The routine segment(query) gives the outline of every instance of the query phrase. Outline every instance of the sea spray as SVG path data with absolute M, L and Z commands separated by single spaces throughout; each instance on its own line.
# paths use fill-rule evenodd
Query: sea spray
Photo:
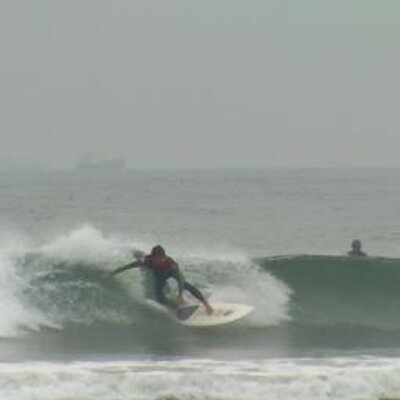
M 32 307 L 23 294 L 29 284 L 28 280 L 21 272 L 19 267 L 21 258 L 27 249 L 27 243 L 22 236 L 9 233 L 2 232 L 0 246 L 0 313 L 1 317 L 0 324 L 0 336 L 2 338 L 19 336 L 29 330 L 36 330 L 41 326 L 51 324 L 45 317 L 41 311 Z
M 289 304 L 291 293 L 291 288 L 269 273 L 265 273 L 259 266 L 244 254 L 236 251 L 222 254 L 208 254 L 192 252 L 182 257 L 182 263 L 185 268 L 186 275 L 191 278 L 198 284 L 211 287 L 213 293 L 211 301 L 235 302 L 253 305 L 255 310 L 251 318 L 252 325 L 267 326 L 276 325 L 289 319 Z

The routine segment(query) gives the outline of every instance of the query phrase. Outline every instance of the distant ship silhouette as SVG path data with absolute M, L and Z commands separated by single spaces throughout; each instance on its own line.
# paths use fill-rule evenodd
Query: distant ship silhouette
M 85 154 L 77 161 L 76 166 L 76 170 L 79 172 L 93 174 L 120 174 L 126 172 L 126 165 L 124 160 L 119 158 L 108 159 L 101 161 L 93 161 L 90 154 Z

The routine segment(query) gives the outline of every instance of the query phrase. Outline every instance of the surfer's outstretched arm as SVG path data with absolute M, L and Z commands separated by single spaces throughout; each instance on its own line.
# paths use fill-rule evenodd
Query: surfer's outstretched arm
M 113 276 L 122 272 L 129 269 L 140 267 L 142 264 L 141 262 L 135 261 L 131 263 L 124 266 L 120 267 L 116 269 L 110 273 L 110 276 Z

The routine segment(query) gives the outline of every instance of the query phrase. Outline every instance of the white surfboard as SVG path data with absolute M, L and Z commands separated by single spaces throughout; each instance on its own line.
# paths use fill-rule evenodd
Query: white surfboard
M 193 327 L 210 327 L 228 324 L 241 319 L 249 314 L 253 311 L 253 307 L 248 305 L 233 303 L 216 303 L 212 302 L 213 313 L 209 315 L 203 305 L 195 305 L 191 304 L 180 307 L 178 311 L 167 308 L 156 302 L 151 300 L 147 300 L 146 303 L 150 305 L 153 309 L 161 312 L 181 325 Z
M 187 319 L 176 319 L 180 324 L 193 327 L 209 327 L 228 324 L 238 320 L 248 315 L 253 311 L 253 307 L 244 304 L 230 303 L 211 303 L 213 310 L 213 314 L 208 314 L 204 306 L 200 305 Z

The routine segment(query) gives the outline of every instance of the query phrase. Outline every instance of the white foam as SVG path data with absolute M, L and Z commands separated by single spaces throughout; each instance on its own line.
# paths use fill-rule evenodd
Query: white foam
M 71 263 L 83 261 L 93 263 L 98 263 L 102 264 L 106 263 L 119 262 L 128 248 L 132 245 L 127 239 L 114 237 L 107 237 L 100 231 L 94 228 L 89 225 L 85 225 L 66 234 L 58 236 L 50 242 L 45 244 L 38 248 L 39 252 L 49 257 L 57 258 L 59 260 L 66 260 Z
M 186 400 L 206 399 L 257 400 L 261 399 L 280 400 L 374 400 L 382 398 L 400 398 L 400 359 L 350 360 L 284 360 L 222 361 L 201 360 L 108 362 L 44 363 L 0 364 L 0 397 L 9 400 L 60 400 L 76 398 L 89 400 L 116 399 L 163 399 L 170 398 Z
M 31 330 L 36 330 L 42 325 L 51 324 L 46 319 L 39 311 L 32 308 L 23 300 L 22 292 L 25 285 L 24 277 L 17 273 L 16 265 L 19 257 L 27 247 L 27 243 L 25 239 L 20 236 L 6 235 L 3 231 L 1 235 L 0 253 L 0 337 L 13 337 L 21 335 L 26 329 Z
M 213 294 L 211 300 L 226 302 L 237 302 L 251 305 L 256 309 L 251 318 L 253 325 L 275 325 L 289 319 L 288 308 L 291 292 L 290 288 L 257 265 L 243 254 L 238 252 L 231 254 L 223 254 L 205 257 L 194 254 L 184 257 L 182 264 L 183 269 L 187 270 L 187 277 L 193 280 L 211 288 Z

